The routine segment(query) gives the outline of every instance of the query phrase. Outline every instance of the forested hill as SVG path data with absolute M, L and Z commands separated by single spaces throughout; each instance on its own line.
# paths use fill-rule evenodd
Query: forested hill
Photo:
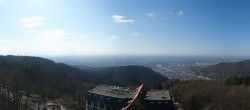
M 64 64 L 59 63 L 55 63 L 54 61 L 42 58 L 37 57 L 19 56 L 0 56 L 0 84 L 8 87 L 13 88 L 12 91 L 24 91 L 28 93 L 28 92 L 39 95 L 40 96 L 44 98 L 55 99 L 62 96 L 63 94 L 67 94 L 71 96 L 76 96 L 81 90 L 84 94 L 84 92 L 88 88 L 92 88 L 91 86 L 90 79 L 86 77 L 90 74 L 89 73 Z M 89 85 L 89 87 L 85 86 L 83 85 Z
M 82 71 L 73 67 L 69 66 L 65 64 L 59 63 L 55 63 L 54 61 L 47 59 L 38 57 L 18 56 L 12 56 L 8 55 L 10 56 L 0 56 L 0 68 L 1 76 L 0 78 L 4 78 L 5 79 L 9 77 L 11 78 L 9 79 L 14 79 L 16 78 L 17 80 L 23 78 L 31 80 L 35 82 L 41 80 L 46 81 L 46 79 L 56 78 L 57 79 L 64 77 L 65 78 L 69 77 L 74 78 L 84 78 L 85 81 L 87 79 L 82 76 L 88 74 L 88 72 Z
M 52 93 L 58 93 L 58 92 L 67 94 L 72 93 L 72 94 L 76 92 L 77 85 L 81 85 L 86 83 L 91 84 L 97 84 L 95 85 L 102 84 L 121 85 L 128 86 L 139 85 L 143 83 L 148 84 L 152 84 L 162 82 L 167 79 L 167 78 L 157 73 L 146 67 L 138 66 L 126 66 L 116 67 L 102 68 L 87 70 L 81 70 L 62 63 L 55 63 L 54 61 L 47 59 L 38 57 L 18 56 L 0 56 L 0 83 L 9 85 L 13 87 L 17 86 L 21 89 L 25 89 L 24 88 L 39 92 L 44 89 L 48 91 L 55 91 Z
M 103 82 L 109 82 L 110 84 L 115 83 L 116 83 L 119 85 L 129 85 L 140 84 L 144 83 L 145 84 L 149 84 L 160 83 L 166 80 L 167 80 L 167 78 L 158 73 L 154 71 L 149 68 L 141 66 L 131 65 L 127 66 L 109 67 L 104 68 L 100 68 L 93 70 L 98 73 L 100 73 L 97 75 L 102 75 L 103 77 Z
M 236 75 L 249 76 L 250 74 L 250 60 L 245 60 L 243 61 L 235 62 L 231 62 L 221 63 L 203 68 L 202 71 L 204 74 L 204 75 L 215 78 L 224 78 L 228 76 Z

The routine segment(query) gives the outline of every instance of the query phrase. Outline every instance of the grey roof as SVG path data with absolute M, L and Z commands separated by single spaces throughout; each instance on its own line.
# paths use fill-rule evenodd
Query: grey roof
M 129 90 L 129 88 L 115 86 L 101 85 L 89 91 L 89 93 L 92 93 L 101 95 L 113 97 L 120 98 L 133 98 L 135 96 L 136 92 L 135 90 Z
M 90 93 L 106 96 L 118 98 L 129 98 L 133 99 L 136 94 L 136 90 L 130 90 L 129 88 L 123 87 L 114 86 L 104 85 L 100 85 L 93 89 L 88 92 Z M 170 94 L 168 90 L 150 90 L 152 91 L 147 91 L 146 94 L 145 98 L 143 99 L 148 100 L 155 100 L 162 101 L 171 100 Z
M 171 100 L 170 95 L 168 90 L 150 90 L 152 91 L 147 91 L 146 97 L 143 99 L 150 100 Z

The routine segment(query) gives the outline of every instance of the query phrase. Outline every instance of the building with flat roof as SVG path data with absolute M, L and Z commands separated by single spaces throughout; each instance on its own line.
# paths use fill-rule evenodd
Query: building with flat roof
M 89 91 L 86 97 L 85 96 L 86 102 L 86 110 L 174 110 L 175 108 L 173 102 L 172 102 L 170 94 L 168 90 L 157 90 L 145 91 L 143 85 L 142 83 L 142 85 L 135 89 L 136 90 L 131 90 L 128 88 L 124 87 L 101 85 Z

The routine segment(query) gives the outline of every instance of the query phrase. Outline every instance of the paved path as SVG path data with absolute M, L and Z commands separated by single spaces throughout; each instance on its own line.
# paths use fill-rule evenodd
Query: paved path
M 66 108 L 59 104 L 53 103 L 46 103 L 46 105 L 48 109 L 46 110 L 50 110 L 50 108 L 47 106 L 59 106 L 61 108 L 59 110 L 68 110 Z M 56 109 L 54 110 L 58 110 L 59 109 Z M 53 109 L 51 109 L 51 110 L 52 110 Z

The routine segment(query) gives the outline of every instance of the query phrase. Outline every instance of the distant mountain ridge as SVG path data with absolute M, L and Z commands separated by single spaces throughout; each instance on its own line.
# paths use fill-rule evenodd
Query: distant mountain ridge
M 202 71 L 204 75 L 215 78 L 226 78 L 224 77 L 235 75 L 250 76 L 250 60 L 242 60 L 244 61 L 234 62 L 227 62 L 221 63 L 214 65 L 203 68 Z

